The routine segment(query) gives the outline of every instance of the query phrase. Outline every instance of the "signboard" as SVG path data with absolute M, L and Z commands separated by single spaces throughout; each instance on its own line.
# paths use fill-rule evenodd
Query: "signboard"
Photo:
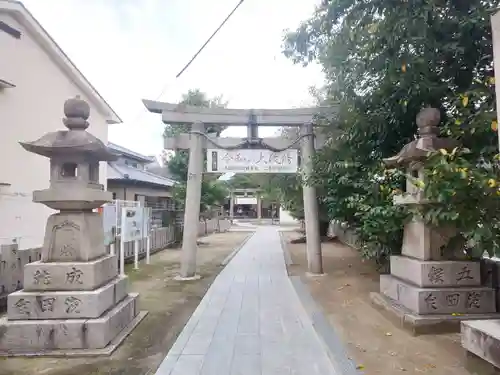
M 230 172 L 237 173 L 296 173 L 298 168 L 298 153 L 296 149 L 292 149 L 281 152 L 274 152 L 269 150 L 247 149 L 230 150 L 216 149 L 207 149 L 207 172 L 222 173 L 226 173 Z
M 116 205 L 112 204 L 106 204 L 101 208 L 101 212 L 103 220 L 104 237 L 105 241 L 105 245 L 109 245 L 115 242 L 115 237 L 117 221 Z
M 144 212 L 142 207 L 122 207 L 121 233 L 121 241 L 124 242 L 139 240 L 142 238 L 142 232 L 144 228 L 143 219 L 143 214 Z
M 253 197 L 235 197 L 235 204 L 240 205 L 257 205 L 257 198 Z

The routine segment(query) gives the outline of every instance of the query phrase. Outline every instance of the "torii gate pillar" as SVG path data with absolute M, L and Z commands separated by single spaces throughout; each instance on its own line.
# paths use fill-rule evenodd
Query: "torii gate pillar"
M 303 199 L 306 237 L 306 245 L 308 268 L 310 274 L 319 275 L 323 274 L 321 240 L 319 228 L 319 214 L 317 196 L 315 187 L 309 184 L 303 183 Z M 306 123 L 301 126 L 301 134 L 304 138 L 301 141 L 302 170 L 304 179 L 312 175 L 313 171 L 312 159 L 315 153 L 314 142 L 313 127 L 311 123 Z
M 190 138 L 189 159 L 186 192 L 183 238 L 182 242 L 181 265 L 179 279 L 187 280 L 200 278 L 196 273 L 196 266 L 198 229 L 200 212 L 201 192 L 203 169 L 203 140 L 201 135 L 196 133 L 204 133 L 205 125 L 199 121 L 192 124 Z

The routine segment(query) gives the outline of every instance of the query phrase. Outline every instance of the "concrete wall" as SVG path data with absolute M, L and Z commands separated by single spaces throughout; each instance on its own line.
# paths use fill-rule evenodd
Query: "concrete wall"
M 200 221 L 198 229 L 198 235 L 201 236 L 216 232 L 224 232 L 230 229 L 231 224 L 229 219 L 221 219 L 215 218 L 204 221 Z
M 356 248 L 358 247 L 357 243 L 357 239 L 356 235 L 352 229 L 347 229 L 342 227 L 341 223 L 337 221 L 332 221 L 329 230 L 329 234 L 336 236 L 341 242 L 345 243 L 350 246 Z
M 19 250 L 16 245 L 4 245 L 0 247 L 0 308 L 3 306 L 3 301 L 8 294 L 22 288 L 23 284 L 23 271 L 26 264 L 40 259 L 40 248 Z M 151 251 L 154 252 L 164 249 L 181 240 L 175 237 L 176 233 L 174 226 L 168 227 L 153 229 L 151 237 Z M 214 218 L 200 223 L 199 234 L 201 236 L 217 232 L 225 232 L 231 227 L 230 220 Z M 124 249 L 126 261 L 133 261 L 134 253 L 134 242 L 127 242 Z M 144 256 L 146 252 L 146 238 L 139 242 L 139 251 L 140 257 Z M 119 237 L 115 245 L 116 254 L 119 254 L 120 242 Z
M 64 101 L 78 94 L 91 105 L 90 127 L 89 131 L 106 143 L 108 138 L 108 126 L 103 115 L 97 112 L 89 99 L 60 69 L 23 26 L 10 16 L 2 13 L 0 19 L 23 33 L 20 40 L 0 31 L 0 78 L 13 84 L 17 87 L 0 90 L 0 123 L 3 127 L 0 139 L 0 184 L 11 184 L 0 188 L 0 244 L 10 244 L 17 238 L 20 249 L 34 248 L 42 245 L 46 220 L 53 211 L 40 204 L 32 203 L 32 192 L 49 186 L 49 162 L 47 158 L 29 153 L 18 144 L 19 141 L 33 141 L 48 132 L 64 129 L 62 122 Z M 101 162 L 100 175 L 100 182 L 106 185 L 106 164 Z
M 25 265 L 32 262 L 40 260 L 41 257 L 40 252 L 40 248 L 24 250 L 18 250 L 16 245 L 4 245 L 0 247 L 0 299 L 9 293 L 22 288 L 23 280 L 23 270 Z

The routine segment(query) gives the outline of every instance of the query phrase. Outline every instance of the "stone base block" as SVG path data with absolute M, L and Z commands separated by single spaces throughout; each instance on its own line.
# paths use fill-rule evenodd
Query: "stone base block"
M 420 315 L 429 314 L 471 314 L 496 313 L 495 290 L 487 287 L 436 288 L 421 288 L 404 281 L 391 275 L 382 275 L 380 278 L 380 292 L 384 295 L 404 306 L 410 310 Z
M 120 276 L 107 284 L 93 291 L 61 291 L 29 292 L 23 290 L 10 294 L 8 298 L 8 320 L 36 319 L 55 319 L 98 318 L 106 311 L 117 304 L 127 296 L 128 278 L 125 276 Z
M 58 357 L 62 358 L 75 357 L 81 358 L 82 357 L 93 357 L 91 358 L 106 356 L 110 356 L 121 344 L 125 339 L 139 324 L 147 315 L 149 311 L 140 311 L 138 315 L 104 348 L 92 349 L 56 349 L 34 350 L 0 351 L 0 357 Z
M 83 211 L 85 212 L 62 212 L 50 215 L 47 221 L 46 230 L 40 259 L 44 262 L 86 262 L 106 255 L 106 250 L 104 244 L 104 237 L 102 217 L 100 213 Z M 36 192 L 34 195 L 34 201 L 36 201 Z
M 500 320 L 471 320 L 473 321 L 462 322 L 461 329 L 462 346 L 468 351 L 488 362 L 494 366 L 500 369 Z
M 380 310 L 387 318 L 391 320 L 397 325 L 409 331 L 415 335 L 429 334 L 450 333 L 460 332 L 460 322 L 468 320 L 491 319 L 500 319 L 500 313 L 480 314 L 441 315 L 435 314 L 423 315 L 419 315 L 408 309 L 390 298 L 379 293 L 371 292 L 370 297 L 374 306 Z
M 106 347 L 116 336 L 130 324 L 139 313 L 137 294 L 129 294 L 124 300 L 99 318 L 95 319 L 42 320 L 21 320 L 11 321 L 6 318 L 0 319 L 0 353 L 5 356 L 27 353 L 39 352 L 39 355 L 59 350 L 101 349 Z
M 426 224 L 421 220 L 415 218 L 406 224 L 404 230 L 402 249 L 402 254 L 408 256 L 422 260 L 446 260 L 450 255 L 455 259 L 465 259 L 465 255 L 461 246 L 457 247 L 451 254 L 443 254 L 441 249 L 456 233 L 455 228 L 433 228 Z
M 117 276 L 118 272 L 118 264 L 116 255 L 108 255 L 89 262 L 76 262 L 72 263 L 62 262 L 51 262 L 47 263 L 39 261 L 27 264 L 24 268 L 24 291 L 40 291 L 93 290 L 108 282 Z
M 480 262 L 466 261 L 424 261 L 417 259 L 404 256 L 391 256 L 390 262 L 391 270 L 391 274 L 396 277 L 421 287 L 450 287 L 473 286 L 481 286 L 481 279 Z
M 491 364 L 483 359 L 472 353 L 465 350 L 464 361 L 464 366 L 465 370 L 471 374 L 490 375 L 500 375 L 500 369 Z

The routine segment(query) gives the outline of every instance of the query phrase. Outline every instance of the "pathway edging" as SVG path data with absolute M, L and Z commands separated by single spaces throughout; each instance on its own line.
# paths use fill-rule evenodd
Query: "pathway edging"
M 290 280 L 305 311 L 311 321 L 313 327 L 325 349 L 335 369 L 339 375 L 361 375 L 363 373 L 357 369 L 355 364 L 348 356 L 347 351 L 341 339 L 330 324 L 323 313 L 319 308 L 313 298 L 307 287 L 300 276 L 290 276 Z M 283 246 L 284 254 L 286 251 Z
M 279 231 L 280 240 L 284 258 L 285 264 L 287 267 L 293 265 L 294 265 L 293 260 L 289 251 L 286 245 L 285 236 L 283 235 L 283 231 Z
M 240 245 L 235 248 L 221 263 L 222 266 L 226 266 L 236 255 L 244 246 L 247 242 L 255 233 L 255 232 L 250 233 L 252 234 L 247 235 Z

